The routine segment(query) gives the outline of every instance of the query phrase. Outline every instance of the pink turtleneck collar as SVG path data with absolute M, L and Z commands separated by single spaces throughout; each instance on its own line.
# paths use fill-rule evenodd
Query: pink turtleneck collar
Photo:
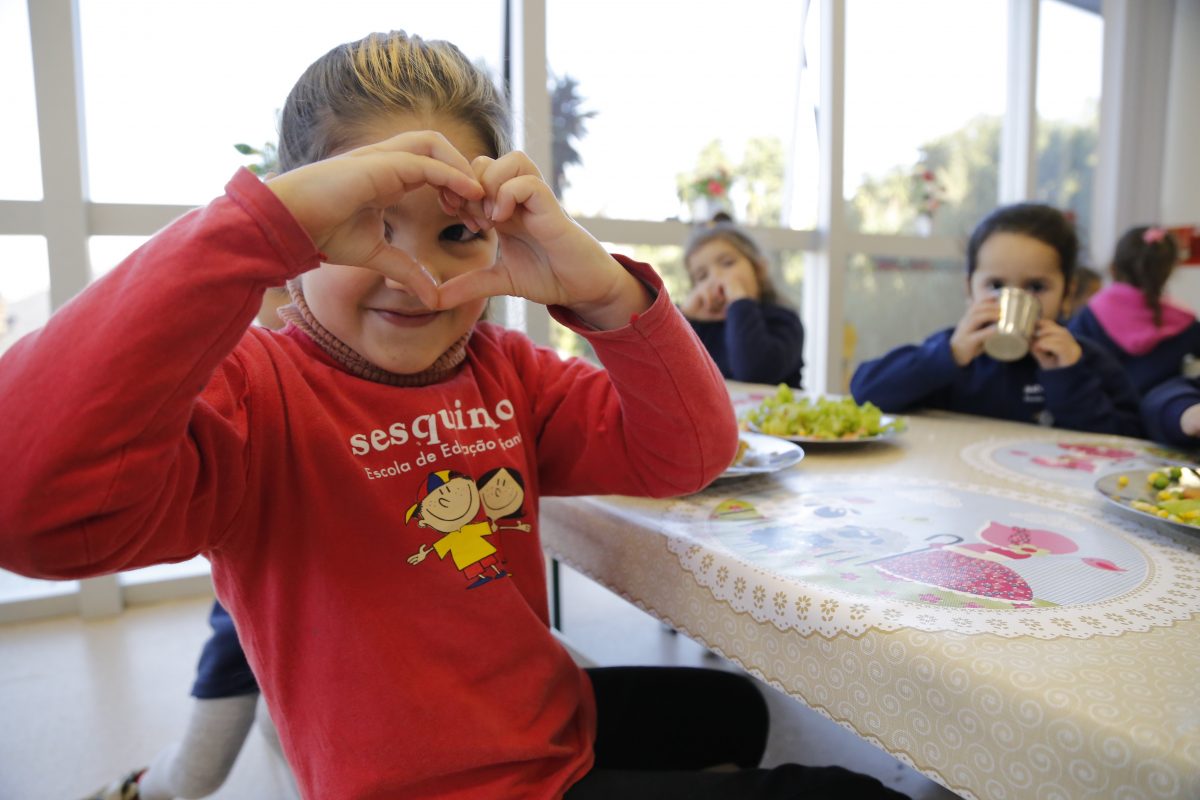
M 1104 331 L 1118 346 L 1131 355 L 1138 356 L 1148 353 L 1161 342 L 1179 334 L 1197 319 L 1192 312 L 1163 298 L 1160 302 L 1162 311 L 1161 324 L 1155 325 L 1152 309 L 1147 305 L 1141 291 L 1130 284 L 1115 282 L 1097 292 L 1087 305 Z

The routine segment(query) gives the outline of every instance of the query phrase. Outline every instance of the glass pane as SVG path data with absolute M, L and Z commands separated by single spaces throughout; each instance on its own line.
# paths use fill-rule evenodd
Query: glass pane
M 1035 198 L 1071 212 L 1084 241 L 1091 231 L 1091 201 L 1098 137 L 1103 45 L 1103 20 L 1099 14 L 1056 0 L 1042 0 L 1040 5 L 1037 86 L 1037 164 Z
M 78 581 L 54 581 L 29 578 L 4 570 L 0 568 L 0 604 L 8 602 L 64 595 L 77 593 L 79 586 Z
M 27 4 L 24 0 L 4 0 L 0 5 L 0 76 L 0 108 L 4 109 L 4 122 L 0 127 L 0 198 L 15 200 L 36 200 L 42 197 L 38 130 Z
M 844 311 L 843 368 L 845 384 L 840 391 L 847 392 L 854 367 L 863 361 L 880 357 L 899 345 L 920 343 L 937 331 L 956 325 L 966 308 L 966 289 L 965 266 L 959 261 L 874 257 L 858 254 L 849 259 Z
M 547 48 L 561 140 L 555 142 L 562 165 L 560 193 L 568 210 L 575 215 L 646 220 L 712 218 L 699 199 L 711 194 L 740 221 L 759 225 L 814 226 L 817 183 L 815 112 L 818 82 L 803 66 L 819 64 L 819 3 L 784 0 L 742 0 L 733 14 L 725 0 L 695 0 L 686 6 L 630 0 L 547 0 Z
M 850 227 L 869 233 L 909 233 L 966 236 L 975 222 L 997 204 L 998 160 L 1001 122 L 1006 99 L 1007 0 L 917 0 L 901 3 L 890 0 L 847 0 L 844 193 Z
M 335 7 L 313 0 L 214 0 L 182 3 L 153 0 L 79 0 L 91 199 L 103 202 L 202 204 L 218 194 L 237 166 L 255 161 L 233 149 L 238 142 L 257 147 L 277 140 L 276 115 L 295 81 L 310 63 L 333 47 L 375 31 L 402 28 L 427 39 L 448 39 L 498 77 L 503 41 L 503 0 L 466 0 L 452 4 L 401 0 L 344 0 Z
M 94 236 L 89 238 L 88 243 L 92 280 L 97 279 L 108 273 L 130 254 L 150 238 L 145 236 Z
M 7 255 L 0 265 L 0 353 L 23 335 L 40 327 L 48 320 L 50 313 L 50 286 L 47 248 L 45 238 L 40 236 L 0 236 L 0 248 Z
M 119 573 L 118 578 L 119 583 L 123 585 L 134 585 L 210 574 L 210 562 L 201 555 L 185 562 L 157 565 L 140 569 Z

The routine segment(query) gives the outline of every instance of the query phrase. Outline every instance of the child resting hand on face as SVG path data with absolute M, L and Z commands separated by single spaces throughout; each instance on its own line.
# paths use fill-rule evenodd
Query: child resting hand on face
M 488 77 L 452 45 L 392 32 L 336 47 L 308 68 L 289 95 L 280 119 L 280 174 L 264 183 L 243 169 L 227 185 L 225 195 L 167 227 L 0 357 L 0 449 L 18 459 L 0 486 L 0 566 L 25 575 L 67 580 L 206 555 L 218 598 L 231 618 L 305 798 L 669 797 L 677 784 L 718 786 L 730 797 L 761 797 L 761 786 L 830 781 L 841 797 L 900 797 L 872 779 L 829 768 L 754 769 L 766 743 L 766 706 L 751 680 L 703 669 L 694 683 L 646 671 L 587 673 L 549 631 L 546 581 L 538 518 L 539 496 L 581 494 L 677 495 L 701 490 L 730 464 L 738 431 L 724 382 L 649 266 L 611 256 L 564 212 L 528 156 L 509 149 L 507 105 Z M 527 297 L 588 340 L 605 367 L 561 358 L 521 334 L 480 320 L 489 296 Z M 250 325 L 267 289 L 287 282 L 291 298 L 282 332 Z M 732 775 L 704 770 L 727 762 L 746 768 Z M 122 798 L 137 797 L 136 780 L 117 788 Z M 681 743 L 647 750 L 628 742 Z
M 718 221 L 695 231 L 684 250 L 684 263 L 693 286 L 680 307 L 725 378 L 742 381 L 769 384 L 785 383 L 800 388 L 803 363 L 804 328 L 796 312 L 782 304 L 768 274 L 766 257 L 756 243 L 744 232 L 730 222 Z
M 1069 294 L 1078 248 L 1075 232 L 1061 211 L 1039 204 L 1018 204 L 993 210 L 973 231 L 967 253 L 968 308 L 955 328 L 934 333 L 923 344 L 902 346 L 881 357 L 858 366 L 850 387 L 856 402 L 870 401 L 890 413 L 925 407 L 1094 432 L 1139 436 L 1138 397 L 1130 380 L 1110 356 L 1085 338 L 1075 336 L 1057 320 L 1068 312 L 1063 301 Z M 999 316 L 998 292 L 1005 287 L 1018 287 L 1035 295 L 1042 307 L 1028 355 L 1015 362 L 999 361 L 984 353 L 984 344 L 995 331 Z

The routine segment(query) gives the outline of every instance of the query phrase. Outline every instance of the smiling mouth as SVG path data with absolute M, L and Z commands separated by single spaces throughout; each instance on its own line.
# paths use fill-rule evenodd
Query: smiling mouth
M 404 310 L 372 309 L 379 317 L 390 324 L 400 327 L 418 327 L 428 323 L 437 317 L 439 312 L 423 309 Z

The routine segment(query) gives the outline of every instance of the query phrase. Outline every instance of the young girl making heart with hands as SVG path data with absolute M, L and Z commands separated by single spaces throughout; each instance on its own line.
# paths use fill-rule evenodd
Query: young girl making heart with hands
M 698 771 L 721 762 L 754 768 L 765 744 L 766 707 L 753 684 L 738 676 L 701 670 L 700 687 L 637 669 L 593 676 L 578 667 L 550 632 L 537 509 L 539 496 L 574 494 L 674 495 L 699 490 L 725 469 L 736 451 L 736 424 L 721 377 L 649 266 L 610 256 L 565 214 L 526 156 L 509 150 L 506 106 L 490 80 L 451 45 L 394 32 L 333 48 L 300 77 L 280 115 L 280 175 L 264 184 L 244 169 L 229 182 L 224 196 L 168 226 L 0 359 L 0 448 L 17 460 L 0 489 L 0 566 L 29 576 L 72 579 L 206 555 L 218 598 L 231 615 L 304 798 L 661 797 L 676 781 L 712 781 L 731 797 L 766 797 L 755 788 L 787 779 L 795 788 L 835 776 L 840 796 L 898 797 L 870 779 L 832 769 L 744 770 L 734 775 Z M 488 298 L 504 293 L 549 304 L 552 316 L 587 338 L 605 367 L 561 358 L 522 335 L 481 320 Z M 499 467 L 524 477 L 528 528 L 491 528 L 475 480 Z M 286 282 L 292 302 L 279 311 L 288 326 L 279 332 L 249 326 L 267 289 Z M 698 743 L 645 762 L 644 741 Z M 136 776 L 110 796 L 138 797 Z M 408 556 L 429 549 L 435 554 L 417 566 Z
M 922 344 L 901 346 L 881 358 L 860 364 L 853 377 L 850 388 L 857 402 L 871 401 L 886 411 L 899 412 L 922 406 L 1088 431 L 1140 435 L 1137 395 L 1129 379 L 1111 357 L 1086 339 L 1075 337 L 1059 321 L 1071 287 L 1079 243 L 1069 222 L 1058 210 L 1039 204 L 1018 204 L 993 210 L 972 232 L 967 251 L 968 308 L 956 327 L 933 334 Z M 1012 362 L 997 361 L 984 352 L 984 343 L 995 333 L 1000 314 L 997 294 L 1004 287 L 1017 287 L 1034 295 L 1042 306 L 1027 356 Z

